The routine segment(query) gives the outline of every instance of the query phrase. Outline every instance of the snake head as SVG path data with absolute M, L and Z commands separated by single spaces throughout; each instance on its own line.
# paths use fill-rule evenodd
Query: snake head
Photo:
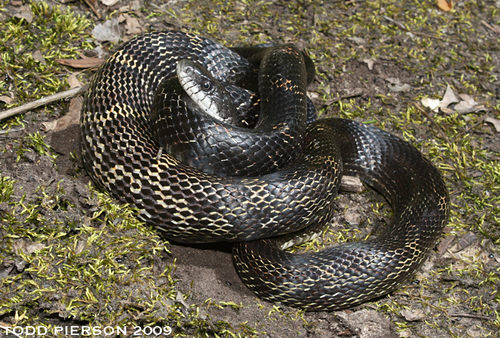
M 225 85 L 214 78 L 210 72 L 194 61 L 186 59 L 182 59 L 177 62 L 176 70 L 179 81 L 184 90 L 196 105 L 205 113 L 222 122 L 232 124 L 238 122 L 238 117 L 235 113 L 237 107 L 229 92 L 225 89 Z

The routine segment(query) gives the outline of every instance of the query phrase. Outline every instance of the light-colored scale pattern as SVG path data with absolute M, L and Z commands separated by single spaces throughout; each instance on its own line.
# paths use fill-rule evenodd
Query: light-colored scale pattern
M 340 147 L 343 164 L 343 174 L 357 176 L 380 192 L 390 203 L 394 212 L 391 222 L 376 237 L 366 241 L 339 245 L 316 253 L 292 254 L 281 250 L 282 241 L 270 239 L 235 244 L 233 251 L 237 269 L 242 279 L 248 287 L 265 299 L 309 310 L 322 310 L 346 308 L 384 295 L 394 290 L 410 278 L 423 263 L 441 234 L 449 216 L 449 199 L 446 187 L 437 169 L 415 148 L 408 143 L 382 130 L 349 120 L 335 119 L 316 120 L 309 129 L 326 131 Z
M 260 108 L 259 120 L 255 128 L 238 128 L 222 119 L 212 117 L 197 106 L 201 101 L 218 102 L 223 107 L 223 102 L 232 100 L 231 96 L 223 89 L 221 84 L 205 77 L 198 81 L 210 81 L 213 91 L 210 96 L 200 95 L 194 99 L 186 93 L 197 87 L 193 84 L 180 86 L 189 76 L 171 78 L 163 83 L 156 92 L 153 104 L 152 129 L 155 138 L 167 151 L 183 162 L 197 168 L 202 168 L 205 173 L 229 176 L 260 176 L 281 169 L 299 156 L 306 127 L 307 111 L 307 75 L 303 55 L 294 45 L 281 45 L 267 51 L 260 64 L 259 73 L 266 76 L 259 76 Z M 223 110 L 219 114 L 233 119 L 236 112 Z M 306 171 L 300 174 L 307 176 Z
M 288 169 L 257 178 L 221 177 L 208 175 L 181 163 L 173 157 L 164 153 L 159 156 L 160 148 L 151 136 L 149 116 L 154 93 L 161 82 L 175 73 L 176 59 L 187 58 L 199 62 L 217 78 L 229 79 L 231 83 L 238 83 L 238 74 L 244 74 L 254 67 L 229 50 L 211 41 L 180 32 L 159 32 L 130 41 L 109 59 L 100 69 L 92 81 L 84 102 L 81 119 L 82 141 L 82 153 L 85 167 L 95 183 L 121 201 L 136 206 L 142 219 L 164 231 L 167 237 L 184 242 L 241 241 L 273 236 L 299 230 L 322 219 L 332 207 L 332 201 L 335 196 L 339 179 L 338 161 L 333 150 L 327 161 L 315 161 L 315 156 L 324 156 L 318 150 L 298 168 Z
M 407 280 L 422 264 L 435 244 L 447 221 L 449 212 L 449 196 L 439 172 L 411 145 L 383 131 L 354 121 L 337 119 L 320 120 L 308 126 L 304 139 L 304 160 L 295 167 L 255 178 L 218 177 L 205 174 L 181 163 L 170 155 L 163 154 L 150 133 L 149 116 L 153 94 L 162 80 L 175 72 L 175 60 L 186 57 L 199 62 L 217 78 L 237 84 L 239 75 L 249 70 L 249 63 L 209 40 L 178 32 L 159 32 L 140 37 L 127 43 L 102 66 L 92 82 L 83 107 L 81 120 L 83 161 L 87 170 L 95 183 L 121 201 L 136 206 L 142 219 L 164 231 L 169 238 L 186 242 L 243 241 L 234 245 L 235 266 L 248 287 L 266 299 L 310 310 L 337 309 L 354 305 L 390 292 Z M 378 237 L 364 242 L 342 245 L 313 254 L 295 255 L 282 251 L 279 247 L 280 242 L 274 239 L 254 240 L 323 225 L 331 215 L 341 173 L 358 176 L 385 196 L 395 211 L 393 219 Z

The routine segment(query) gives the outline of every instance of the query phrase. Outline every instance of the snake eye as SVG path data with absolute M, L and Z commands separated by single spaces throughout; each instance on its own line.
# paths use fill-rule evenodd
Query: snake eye
M 205 80 L 207 81 L 203 81 L 201 85 L 201 89 L 206 92 L 207 92 L 211 91 L 212 87 L 213 87 L 211 81 Z

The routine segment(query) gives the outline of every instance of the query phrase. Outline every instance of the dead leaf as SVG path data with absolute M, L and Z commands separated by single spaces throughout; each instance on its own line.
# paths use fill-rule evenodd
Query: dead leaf
M 96 25 L 92 31 L 92 34 L 96 40 L 101 41 L 108 41 L 117 43 L 120 41 L 121 35 L 120 31 L 118 18 L 115 18 L 108 20 L 102 24 Z
M 367 64 L 368 69 L 371 70 L 373 69 L 373 66 L 375 61 L 367 59 L 364 59 L 363 62 Z
M 394 85 L 401 85 L 402 83 L 400 79 L 399 78 L 389 77 L 390 78 L 385 78 L 386 81 Z
M 411 90 L 411 86 L 407 84 L 397 85 L 398 84 L 391 85 L 389 84 L 388 86 L 390 91 L 397 92 L 408 92 Z
M 419 321 L 425 318 L 426 317 L 424 313 L 420 310 L 416 309 L 417 310 L 403 310 L 399 313 L 408 321 Z
M 476 105 L 477 105 L 477 103 L 470 95 L 466 94 L 459 94 L 460 98 L 464 101 L 471 105 L 471 106 Z
M 388 82 L 389 82 L 388 86 L 389 90 L 390 90 L 394 92 L 406 92 L 411 90 L 411 86 L 407 84 L 403 84 L 399 78 L 391 77 L 382 77 Z
M 136 11 L 140 9 L 141 7 L 141 3 L 137 0 L 132 0 L 134 1 L 130 1 L 127 5 L 123 6 L 121 6 L 118 10 L 118 12 L 123 13 L 132 11 Z
M 49 121 L 41 123 L 41 130 L 45 132 L 53 131 L 56 127 L 58 122 L 58 120 L 52 120 L 54 121 Z
M 477 105 L 471 107 L 462 109 L 462 107 L 457 108 L 455 105 L 455 109 L 458 113 L 462 114 L 466 114 L 481 111 L 487 111 L 487 108 L 483 105 Z
M 129 17 L 126 21 L 125 27 L 126 31 L 126 34 L 130 35 L 134 35 L 142 33 L 142 30 L 141 25 L 138 20 L 137 18 L 129 16 Z
M 442 100 L 438 100 L 425 98 L 421 100 L 422 105 L 429 108 L 437 113 L 438 108 L 444 113 L 450 115 L 456 112 L 462 114 L 474 112 L 487 109 L 484 105 L 480 105 L 470 96 L 466 94 L 459 94 L 460 98 L 456 96 L 450 86 L 448 85 L 445 93 Z M 458 103 L 451 108 L 447 107 L 454 103 Z
M 176 295 L 176 301 L 181 304 L 186 308 L 189 308 L 189 305 L 185 302 L 183 294 L 179 291 L 178 291 Z
M 483 105 L 479 105 L 470 95 L 466 94 L 459 94 L 460 98 L 462 99 L 459 103 L 454 106 L 454 110 L 452 111 L 455 111 L 460 114 L 465 114 L 479 111 L 484 110 L 487 108 Z
M 454 235 L 450 235 L 441 240 L 437 246 L 437 248 L 439 255 L 443 255 L 450 247 L 452 243 L 456 238 L 456 236 Z
M 108 6 L 112 6 L 117 3 L 118 3 L 119 0 L 101 0 L 101 4 L 102 3 L 107 6 L 110 7 Z
M 453 108 L 459 113 L 463 113 L 470 112 L 474 111 L 476 106 L 478 105 L 476 101 L 470 96 L 466 94 L 460 94 L 459 96 L 463 99 Z
M 84 250 L 87 245 L 87 240 L 83 239 L 82 240 L 78 240 L 77 245 L 75 250 L 75 254 L 79 254 Z
M 57 62 L 63 65 L 68 66 L 75 68 L 96 68 L 100 66 L 104 61 L 104 59 L 89 57 L 90 58 L 74 59 L 56 59 L 56 63 Z
M 496 131 L 496 132 L 500 132 L 500 120 L 490 117 L 486 117 L 484 121 L 492 124 L 494 127 Z
M 450 11 L 453 7 L 453 0 L 438 0 L 438 6 L 441 10 L 446 11 Z
M 412 336 L 412 331 L 409 329 L 405 329 L 405 330 L 398 332 L 400 338 L 408 338 Z
M 347 39 L 357 44 L 358 45 L 362 46 L 366 44 L 366 40 L 362 38 L 358 37 L 350 37 Z
M 93 51 L 97 56 L 97 58 L 104 59 L 106 59 L 108 55 L 108 53 L 100 46 L 96 46 Z
M 142 29 L 138 19 L 128 14 L 123 14 L 118 17 L 118 19 L 120 23 L 125 22 L 125 27 L 127 36 L 128 35 L 134 35 L 142 33 Z
M 406 27 L 401 23 L 387 16 L 383 15 L 382 17 L 386 20 L 394 24 L 400 28 L 404 30 L 406 30 Z
M 67 79 L 67 81 L 70 86 L 70 88 L 74 88 L 81 87 L 82 85 L 78 80 L 76 77 L 76 76 L 73 72 Z
M 32 14 L 30 6 L 26 5 L 25 6 L 21 6 L 16 12 L 14 15 L 14 17 L 24 19 L 29 23 L 31 23 L 33 20 L 33 14 Z
M 354 192 L 358 193 L 363 191 L 365 190 L 364 186 L 361 181 L 358 177 L 343 175 L 341 181 L 340 186 L 340 190 L 344 191 L 345 192 Z
M 46 122 L 42 123 L 42 129 L 46 132 L 51 131 L 56 132 L 61 131 L 66 129 L 70 126 L 79 123 L 80 116 L 80 112 L 83 104 L 83 97 L 79 96 L 71 99 L 68 111 L 68 113 L 55 121 Z
M 35 251 L 43 249 L 45 245 L 41 243 L 34 243 L 29 241 L 21 240 L 23 239 L 15 241 L 12 245 L 13 249 L 14 252 L 19 253 L 20 250 L 24 255 L 29 255 Z
M 12 98 L 8 96 L 3 95 L 1 96 L 0 97 L 0 101 L 1 101 L 7 104 L 11 104 L 13 101 L 13 99 Z
M 441 100 L 436 99 L 424 98 L 420 100 L 423 106 L 428 108 L 432 111 L 437 112 L 441 104 Z
M 448 84 L 444 95 L 440 105 L 440 109 L 444 111 L 451 103 L 456 103 L 460 101 L 453 91 L 449 85 Z
M 36 61 L 38 61 L 45 65 L 46 63 L 44 58 L 40 50 L 35 51 L 32 55 L 33 59 Z

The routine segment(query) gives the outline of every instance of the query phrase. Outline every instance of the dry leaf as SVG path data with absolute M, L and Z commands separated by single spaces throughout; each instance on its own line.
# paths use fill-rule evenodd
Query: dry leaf
M 119 26 L 119 22 L 117 18 L 112 19 L 108 20 L 102 24 L 97 24 L 93 30 L 92 29 L 92 34 L 96 40 L 101 41 L 108 41 L 118 43 L 120 40 L 121 35 Z
M 66 129 L 70 126 L 79 123 L 80 116 L 80 112 L 82 107 L 83 101 L 82 97 L 79 96 L 71 99 L 68 111 L 68 113 L 55 121 L 46 122 L 42 123 L 42 127 L 45 132 L 51 131 L 56 132 L 61 131 Z
M 400 79 L 399 78 L 389 77 L 390 78 L 385 78 L 385 80 L 391 84 L 396 85 L 401 85 L 402 83 Z
M 130 18 L 127 18 L 125 26 L 126 32 L 126 34 L 130 35 L 134 35 L 142 33 L 141 25 L 140 24 L 137 18 L 133 17 L 128 17 Z
M 141 3 L 137 0 L 132 0 L 134 1 L 130 1 L 127 5 L 123 6 L 121 6 L 118 10 L 118 12 L 123 13 L 132 11 L 136 11 L 140 9 L 141 7 Z M 173 4 L 171 0 L 170 3 L 172 3 Z
M 347 39 L 357 44 L 358 45 L 362 46 L 366 44 L 366 40 L 362 38 L 358 37 L 350 37 Z
M 424 98 L 420 100 L 423 106 L 428 108 L 435 112 L 437 112 L 441 104 L 441 101 L 437 99 Z
M 1 101 L 7 104 L 11 104 L 13 101 L 13 99 L 12 98 L 8 96 L 3 95 L 1 96 L 0 97 L 0 101 Z
M 52 120 L 54 121 L 49 121 L 41 123 L 41 130 L 45 132 L 48 132 L 53 130 L 56 128 L 58 121 L 59 120 Z
M 117 3 L 118 3 L 119 0 L 101 0 L 102 3 L 107 6 L 112 6 Z
M 470 96 L 466 94 L 460 94 L 459 96 L 463 99 L 453 108 L 459 113 L 465 113 L 474 111 L 476 106 L 478 105 L 476 101 Z
M 441 10 L 446 11 L 450 11 L 453 7 L 453 1 L 451 0 L 438 0 L 438 6 Z
M 134 35 L 139 34 L 143 31 L 142 30 L 141 26 L 137 18 L 131 16 L 127 14 L 123 14 L 118 17 L 118 19 L 120 23 L 125 22 L 125 27 L 127 36 L 128 35 Z
M 19 253 L 19 250 L 20 251 L 26 255 L 29 255 L 38 250 L 44 249 L 45 245 L 41 243 L 34 243 L 29 241 L 21 240 L 23 239 L 19 240 L 16 240 L 12 245 L 14 252 Z
M 426 317 L 424 313 L 420 310 L 416 309 L 417 310 L 403 310 L 399 313 L 408 321 L 419 321 L 425 318 Z
M 76 77 L 76 76 L 73 72 L 67 79 L 67 81 L 70 86 L 70 88 L 74 88 L 81 87 L 82 85 L 78 80 Z
M 44 58 L 40 50 L 35 51 L 32 55 L 33 59 L 36 61 L 38 61 L 45 65 L 46 63 Z
M 484 105 L 478 105 L 472 97 L 466 94 L 459 94 L 460 98 L 456 96 L 450 86 L 448 85 L 445 93 L 442 100 L 434 100 L 426 98 L 422 99 L 421 102 L 425 107 L 429 107 L 433 111 L 437 112 L 437 107 L 444 113 L 449 115 L 457 112 L 461 114 L 469 113 L 485 109 Z M 447 107 L 453 103 L 458 103 L 451 109 Z
M 33 19 L 33 14 L 32 14 L 30 6 L 26 5 L 25 6 L 21 6 L 18 11 L 17 10 L 13 17 L 24 19 L 29 23 L 31 23 Z
M 364 59 L 363 62 L 367 64 L 368 69 L 371 70 L 373 69 L 373 66 L 375 61 L 367 59 Z
M 388 86 L 390 91 L 397 92 L 408 92 L 411 90 L 411 86 L 407 84 L 397 85 L 398 84 L 391 85 L 389 84 Z
M 460 101 L 453 91 L 449 85 L 448 84 L 444 95 L 440 105 L 440 109 L 444 111 L 451 103 L 456 103 Z
M 500 132 L 500 120 L 490 117 L 488 117 L 483 121 L 493 124 L 494 128 L 495 128 L 496 132 Z
M 56 59 L 56 63 L 57 62 L 63 65 L 72 67 L 77 68 L 96 68 L 100 66 L 104 61 L 104 59 L 96 58 L 90 57 L 92 58 L 72 59 Z
M 459 94 L 460 98 L 464 101 L 471 105 L 477 105 L 477 103 L 470 95 L 466 94 Z
M 365 190 L 364 186 L 361 181 L 358 177 L 343 175 L 341 181 L 340 186 L 340 190 L 344 191 L 345 192 L 354 192 L 358 193 L 363 191 Z
M 87 245 L 87 240 L 83 239 L 79 240 L 78 239 L 77 245 L 75 250 L 75 254 L 77 255 L 81 253 L 85 248 Z

